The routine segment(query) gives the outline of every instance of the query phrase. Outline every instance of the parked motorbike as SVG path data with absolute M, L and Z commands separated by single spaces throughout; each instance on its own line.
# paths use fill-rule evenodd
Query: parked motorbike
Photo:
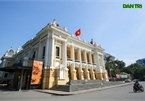
M 136 94 L 136 92 L 144 92 L 144 87 L 141 85 L 140 84 L 137 88 L 134 84 L 133 89 L 133 90 Z

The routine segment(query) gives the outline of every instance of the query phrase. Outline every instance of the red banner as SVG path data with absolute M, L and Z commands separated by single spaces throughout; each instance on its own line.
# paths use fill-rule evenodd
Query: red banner
M 120 74 L 116 74 L 117 79 L 118 78 L 121 78 L 121 75 Z

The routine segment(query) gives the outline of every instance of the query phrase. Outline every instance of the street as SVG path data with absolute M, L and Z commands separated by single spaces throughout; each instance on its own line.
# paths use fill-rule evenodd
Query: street
M 97 91 L 85 93 L 81 94 L 65 96 L 59 96 L 45 93 L 37 92 L 32 90 L 28 91 L 0 91 L 0 101 L 145 101 L 145 92 L 141 93 L 134 93 L 132 87 L 134 85 L 129 85 L 125 86 L 119 87 L 108 89 Z M 145 82 L 141 82 L 139 83 L 143 85 L 144 88 L 145 86 Z

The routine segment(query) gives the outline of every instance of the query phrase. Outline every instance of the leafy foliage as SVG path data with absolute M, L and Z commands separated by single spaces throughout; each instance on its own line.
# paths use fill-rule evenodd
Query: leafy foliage
M 116 74 L 126 74 L 128 77 L 129 78 L 143 80 L 145 80 L 145 66 L 140 66 L 139 64 L 135 63 L 132 64 L 126 67 L 125 68 L 125 63 L 123 61 L 117 60 L 112 60 L 112 56 L 109 56 L 104 58 L 106 61 L 106 62 L 105 66 L 107 71 L 108 71 L 108 75 L 111 77 L 116 77 Z
M 133 80 L 134 79 L 145 80 L 145 66 L 140 66 L 139 64 L 135 63 L 132 64 L 123 69 L 122 71 L 127 73 L 130 74 L 131 74 Z
M 125 66 L 125 63 L 123 61 L 117 60 L 112 60 L 112 56 L 109 56 L 104 58 L 106 61 L 106 62 L 105 66 L 107 70 L 110 77 L 116 77 L 116 74 L 120 74 L 120 73 Z

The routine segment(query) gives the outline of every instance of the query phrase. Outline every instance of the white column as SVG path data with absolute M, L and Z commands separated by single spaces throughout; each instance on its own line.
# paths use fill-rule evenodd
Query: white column
M 90 72 L 88 70 L 88 65 L 86 65 L 86 72 Z
M 84 52 L 84 57 L 87 64 L 87 58 L 86 49 Z
M 53 46 L 54 50 L 53 49 L 54 52 L 53 53 L 54 55 L 53 58 L 54 56 L 53 61 L 54 59 L 53 63 L 55 67 L 56 59 L 56 47 L 57 39 L 54 39 L 54 48 Z
M 72 52 L 71 52 L 73 64 L 72 65 L 73 71 L 77 71 L 75 69 L 75 63 L 74 50 L 74 46 L 73 44 L 71 50 L 72 48 Z
M 82 66 L 82 58 L 81 53 L 81 49 L 79 47 L 79 54 L 80 66 L 80 72 L 83 73 Z M 81 78 L 84 79 L 83 74 Z
M 77 71 L 75 69 L 75 63 L 72 64 L 73 71 Z
M 78 52 L 79 50 L 79 54 L 78 54 L 80 62 L 82 63 L 81 53 L 81 49 L 79 47 Z
M 92 64 L 92 60 L 91 51 L 89 54 L 90 60 L 91 65 Z
M 85 69 L 86 69 L 86 73 L 88 74 L 86 75 L 88 77 L 88 79 L 90 79 L 90 75 L 88 70 L 88 64 L 87 64 Z M 88 76 L 89 76 L 89 77 Z
M 75 61 L 74 52 L 74 46 L 72 44 L 72 60 Z
M 97 68 L 96 68 L 98 73 L 99 71 L 100 73 L 100 65 L 99 60 L 99 56 L 96 50 L 96 64 Z
M 105 70 L 105 66 L 103 54 L 101 57 L 102 61 L 102 65 Z
M 66 42 L 63 42 L 63 52 L 62 56 L 63 54 L 62 59 L 62 63 L 66 69 L 67 66 L 67 51 L 66 53 L 67 49 L 66 50 L 67 46 L 66 48 Z
M 94 55 L 94 63 L 97 64 L 97 59 L 96 58 L 97 56 L 95 52 Z
M 49 39 L 50 41 L 49 45 L 50 43 L 49 50 L 50 50 L 49 53 L 49 62 L 48 60 L 49 64 L 50 68 L 51 68 L 55 67 L 53 66 L 54 56 L 54 47 L 55 49 L 54 44 L 54 38 L 51 38 Z
M 84 79 L 84 75 L 82 75 L 84 71 L 82 69 L 82 64 L 81 62 L 80 66 L 81 78 L 82 81 Z
M 93 69 L 93 65 L 91 68 L 92 73 L 93 72 L 94 73 Z
M 49 50 L 48 51 L 49 47 L 49 39 L 46 39 L 46 44 L 45 49 L 46 47 L 45 54 L 45 61 L 44 59 L 45 63 L 44 66 L 45 68 L 49 68 L 48 65 L 49 67 L 48 62 L 49 54 L 48 56 Z

